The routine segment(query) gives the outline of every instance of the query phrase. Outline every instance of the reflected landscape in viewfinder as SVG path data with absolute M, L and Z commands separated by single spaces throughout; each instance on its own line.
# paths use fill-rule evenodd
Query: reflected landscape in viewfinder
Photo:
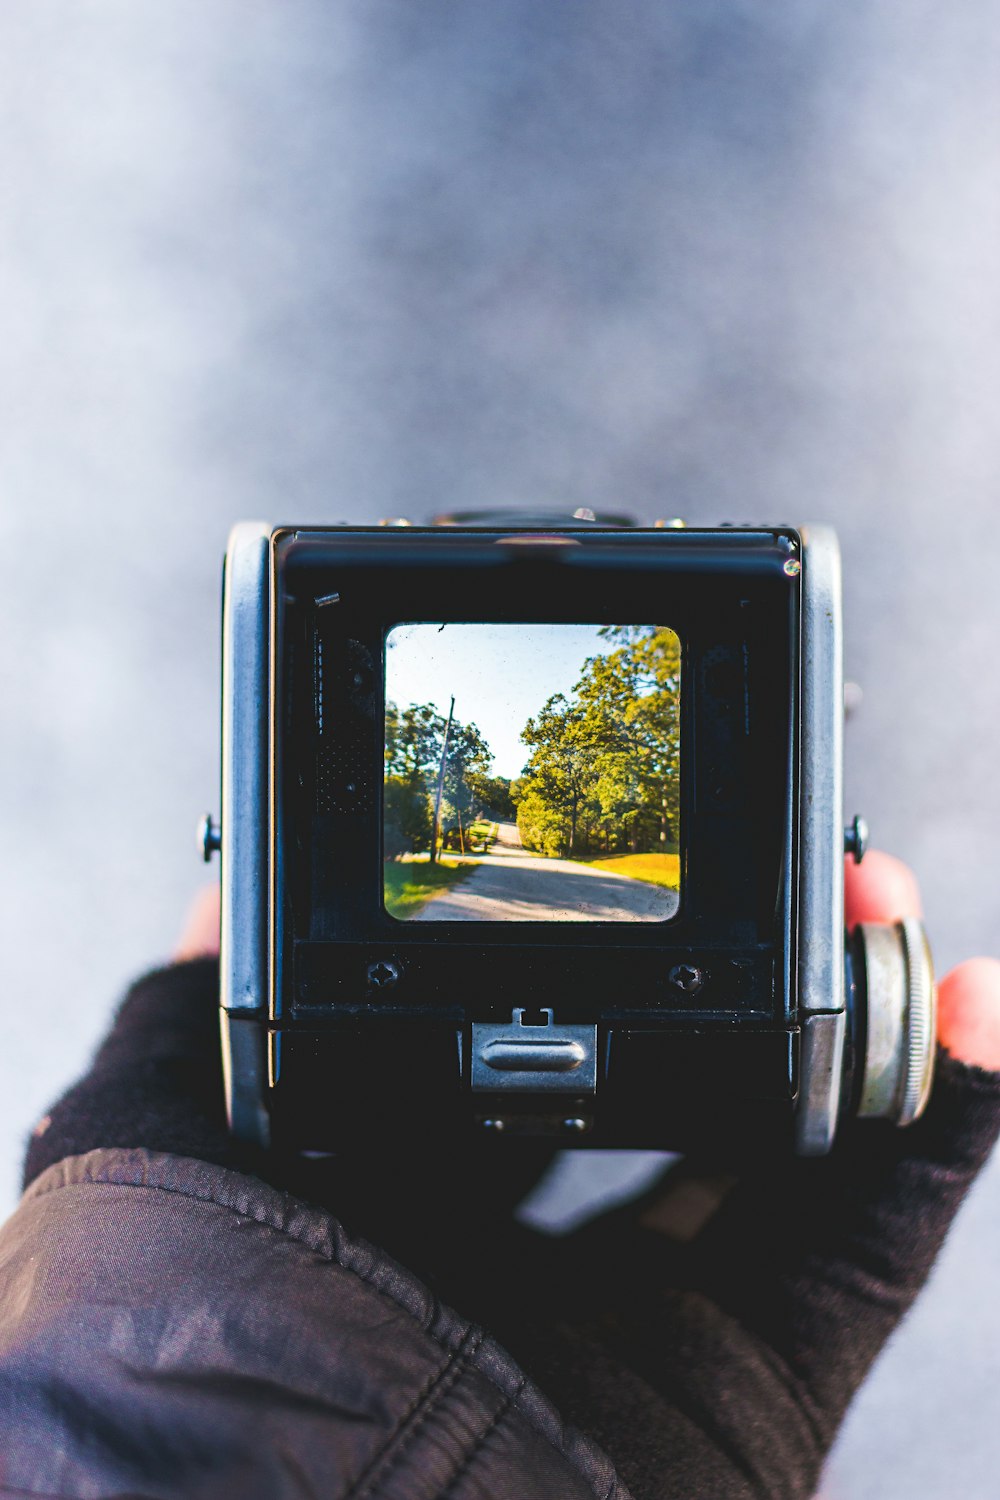
M 385 760 L 383 810 L 383 900 L 388 914 L 401 921 L 476 921 L 645 922 L 670 920 L 679 907 L 680 642 L 675 632 L 665 626 L 422 622 L 396 625 L 386 636 Z

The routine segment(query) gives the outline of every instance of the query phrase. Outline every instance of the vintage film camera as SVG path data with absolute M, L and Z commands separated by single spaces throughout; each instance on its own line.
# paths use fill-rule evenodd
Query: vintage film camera
M 844 830 L 842 803 L 843 696 L 839 549 L 827 527 L 641 528 L 583 510 L 568 519 L 505 512 L 445 518 L 435 526 L 235 527 L 224 567 L 222 827 L 203 821 L 203 850 L 222 854 L 221 1020 L 228 1109 L 237 1136 L 280 1149 L 346 1152 L 405 1138 L 455 1142 L 470 1133 L 617 1147 L 682 1149 L 749 1142 L 825 1154 L 845 1118 L 876 1117 L 906 1125 L 924 1109 L 933 1073 L 935 991 L 929 952 L 918 921 L 843 931 L 843 854 L 863 855 L 863 820 Z

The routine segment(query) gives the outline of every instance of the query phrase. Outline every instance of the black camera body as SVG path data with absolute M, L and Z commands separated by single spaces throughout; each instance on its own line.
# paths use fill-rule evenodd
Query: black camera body
M 838 543 L 827 528 L 633 528 L 586 516 L 558 525 L 501 516 L 432 527 L 235 528 L 227 555 L 224 595 L 222 878 L 222 1036 L 231 1127 L 244 1138 L 293 1150 L 349 1151 L 419 1133 L 431 1141 L 474 1131 L 600 1146 L 677 1149 L 750 1140 L 823 1154 L 844 1117 L 873 1114 L 905 1123 L 924 1107 L 932 1071 L 934 984 L 920 925 L 864 929 L 844 939 L 843 886 L 841 605 Z

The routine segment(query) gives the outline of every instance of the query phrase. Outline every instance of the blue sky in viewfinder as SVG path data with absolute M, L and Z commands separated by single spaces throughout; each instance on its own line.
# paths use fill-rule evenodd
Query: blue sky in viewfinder
M 519 739 L 521 728 L 558 691 L 570 696 L 588 657 L 611 654 L 616 644 L 599 637 L 600 626 L 567 624 L 421 623 L 393 626 L 386 641 L 386 697 L 402 709 L 412 704 L 431 703 L 446 717 L 451 695 L 455 696 L 455 717 L 463 723 L 475 722 L 494 755 L 493 774 L 512 778 L 521 774 L 530 751 Z

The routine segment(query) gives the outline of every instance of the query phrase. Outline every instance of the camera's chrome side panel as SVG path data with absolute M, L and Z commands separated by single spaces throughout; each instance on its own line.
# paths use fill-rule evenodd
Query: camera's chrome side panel
M 843 666 L 841 569 L 839 547 L 834 530 L 820 525 L 802 528 L 799 828 L 798 1000 L 801 1028 L 801 1078 L 796 1123 L 796 1150 L 803 1155 L 823 1155 L 833 1144 L 840 1100 L 845 1034 L 843 819 Z
M 221 866 L 221 938 L 220 967 L 222 1044 L 227 1111 L 235 1135 L 267 1145 L 269 1121 L 264 1103 L 266 1076 L 263 1021 L 268 1009 L 269 957 L 269 734 L 271 526 L 250 521 L 234 527 L 227 547 L 223 615 Z

